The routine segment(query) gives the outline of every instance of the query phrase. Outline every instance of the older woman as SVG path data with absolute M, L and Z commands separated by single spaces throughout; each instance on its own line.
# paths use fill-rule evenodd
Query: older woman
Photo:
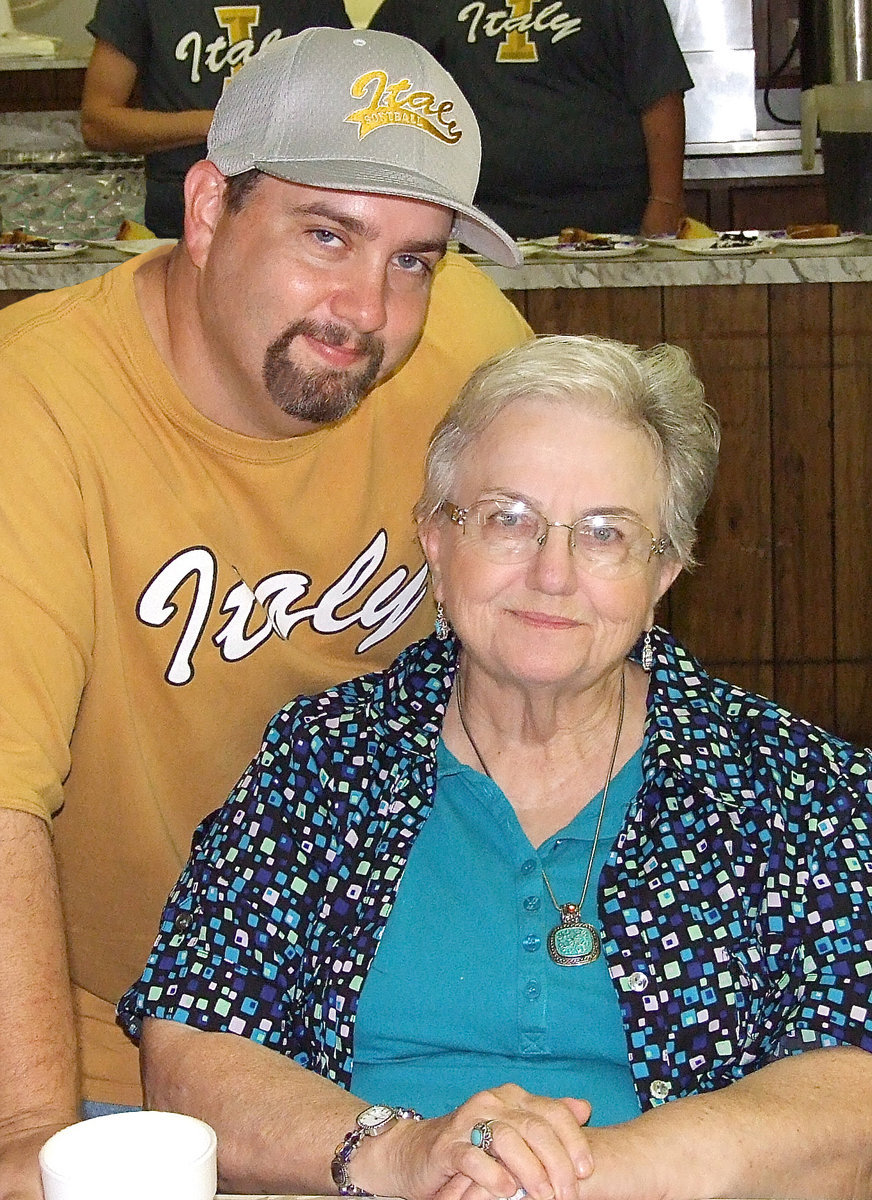
M 858 751 L 761 699 L 713 679 L 653 620 L 657 602 L 692 556 L 695 521 L 713 482 L 718 427 L 683 351 L 663 346 L 647 352 L 596 338 L 546 338 L 511 351 L 477 371 L 433 438 L 418 519 L 438 607 L 436 635 L 404 652 L 391 669 L 290 704 L 268 727 L 262 749 L 226 805 L 201 826 L 144 975 L 121 1003 L 121 1018 L 142 1041 L 149 1104 L 200 1114 L 218 1129 L 222 1184 L 229 1190 L 401 1195 L 412 1200 L 485 1200 L 524 1189 L 536 1200 L 862 1196 L 872 1195 L 872 945 L 869 751 Z

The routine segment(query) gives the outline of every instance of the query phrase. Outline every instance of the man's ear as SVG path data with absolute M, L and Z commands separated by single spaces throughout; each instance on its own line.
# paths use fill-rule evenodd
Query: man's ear
M 206 160 L 199 160 L 188 170 L 184 184 L 185 208 L 185 245 L 195 266 L 202 267 L 205 263 L 218 221 L 224 209 L 224 199 L 227 180 L 214 164 Z

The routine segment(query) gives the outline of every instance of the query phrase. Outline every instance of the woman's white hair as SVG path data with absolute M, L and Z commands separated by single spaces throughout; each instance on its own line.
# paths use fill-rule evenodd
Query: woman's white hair
M 424 492 L 415 508 L 415 518 L 422 523 L 433 518 L 445 500 L 452 500 L 460 460 L 501 411 L 515 403 L 533 399 L 573 405 L 645 431 L 658 455 L 665 482 L 661 535 L 668 539 L 671 553 L 687 568 L 694 566 L 693 548 L 696 536 L 696 521 L 710 493 L 716 469 L 720 436 L 717 414 L 704 400 L 704 389 L 685 350 L 664 343 L 648 350 L 595 336 L 545 336 L 526 343 L 491 358 L 474 372 L 433 434 L 426 459 Z

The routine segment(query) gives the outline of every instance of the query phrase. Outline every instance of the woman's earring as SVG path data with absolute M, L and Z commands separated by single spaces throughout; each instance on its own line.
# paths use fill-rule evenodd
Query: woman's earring
M 654 663 L 654 655 L 651 636 L 651 629 L 645 631 L 641 657 L 641 664 L 644 671 L 650 673 Z
M 447 640 L 450 636 L 451 630 L 449 622 L 445 615 L 444 608 L 441 602 L 437 602 L 436 610 L 435 629 L 436 637 L 441 641 Z

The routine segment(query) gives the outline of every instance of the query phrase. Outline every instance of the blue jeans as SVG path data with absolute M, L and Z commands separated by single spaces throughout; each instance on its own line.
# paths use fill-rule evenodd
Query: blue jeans
M 127 1106 L 95 1101 L 83 1100 L 81 1107 L 81 1115 L 82 1119 L 88 1119 L 118 1113 L 132 1111 L 138 1111 L 135 1106 Z

